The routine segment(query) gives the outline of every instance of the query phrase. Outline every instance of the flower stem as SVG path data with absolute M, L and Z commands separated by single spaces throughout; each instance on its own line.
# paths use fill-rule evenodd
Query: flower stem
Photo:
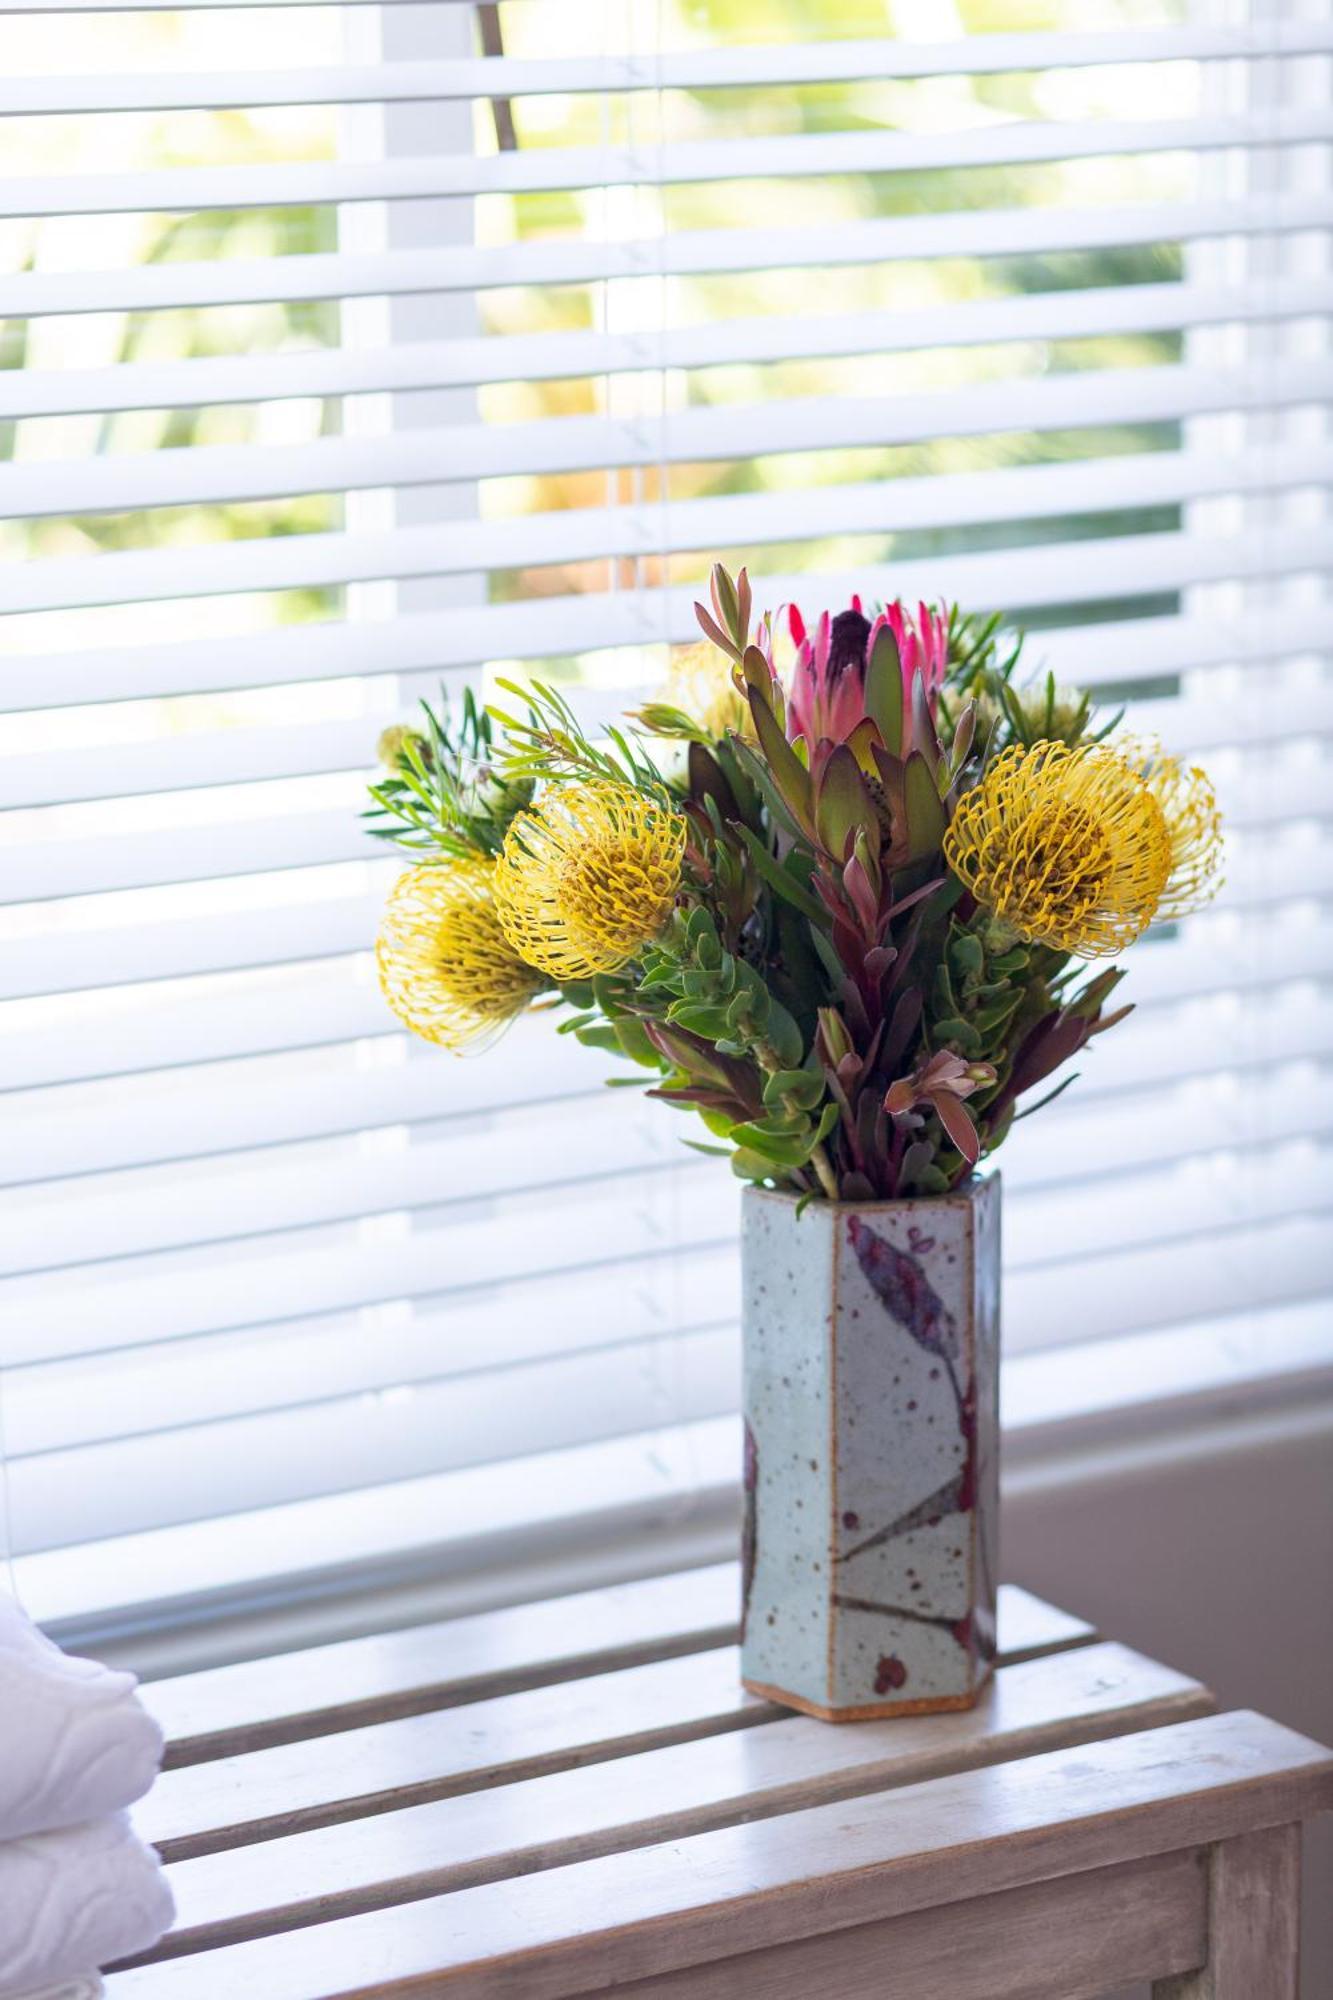
M 825 1148 L 822 1142 L 813 1149 L 811 1156 L 811 1163 L 826 1197 L 833 1202 L 840 1198 L 838 1184 Z

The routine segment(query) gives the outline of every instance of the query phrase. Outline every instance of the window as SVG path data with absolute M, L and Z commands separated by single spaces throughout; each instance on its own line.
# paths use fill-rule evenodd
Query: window
M 1216 909 L 1139 949 L 1127 990 L 1139 1012 L 1090 1058 L 1074 1090 L 1007 1146 L 1007 1346 L 1016 1355 L 1202 1324 L 1306 1342 L 1329 1284 L 1328 935 L 1330 350 L 1330 26 L 1321 8 L 1179 0 L 734 0 L 341 5 L 0 3 L 5 217 L 0 226 L 0 651 L 4 940 L 0 1393 L 10 1551 L 33 1609 L 60 1620 L 393 1560 L 451 1539 L 607 1505 L 650 1522 L 731 1477 L 735 1391 L 734 1188 L 658 1107 L 603 1091 L 599 1062 L 534 1021 L 485 1061 L 454 1062 L 398 1035 L 376 992 L 367 949 L 393 868 L 356 822 L 376 731 L 439 688 L 536 671 L 610 715 L 659 678 L 713 552 L 749 561 L 763 601 L 836 602 L 852 588 L 1006 608 L 1033 631 L 1029 654 L 1211 761 L 1230 816 L 1229 884 Z

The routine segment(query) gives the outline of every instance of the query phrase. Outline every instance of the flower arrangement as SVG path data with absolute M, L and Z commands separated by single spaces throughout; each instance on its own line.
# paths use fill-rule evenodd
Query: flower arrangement
M 417 857 L 393 889 L 377 949 L 388 1005 L 416 1033 L 456 1051 L 484 1046 L 533 1003 L 565 1006 L 561 1030 L 640 1066 L 653 1096 L 697 1116 L 741 1179 L 817 1197 L 858 1201 L 947 1192 L 1002 1143 L 1014 1120 L 1059 1094 L 1072 1075 L 1029 1104 L 1031 1094 L 1130 1009 L 1109 1006 L 1123 972 L 1081 963 L 1116 956 L 1156 919 L 1176 918 L 1206 902 L 1217 884 L 1222 834 L 1213 791 L 1203 771 L 1095 719 L 1090 697 L 1015 679 L 1022 643 L 1002 643 L 999 619 L 895 602 L 871 616 L 860 601 L 809 626 L 793 606 L 753 623 L 750 581 L 714 566 L 709 604 L 696 607 L 703 640 L 678 658 L 660 698 L 600 739 L 590 738 L 555 688 L 503 683 L 514 712 L 483 711 L 467 696 L 457 717 L 425 707 L 424 728 L 386 731 L 369 821 Z

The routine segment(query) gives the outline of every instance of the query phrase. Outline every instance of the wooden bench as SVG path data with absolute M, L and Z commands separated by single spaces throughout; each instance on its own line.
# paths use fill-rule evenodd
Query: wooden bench
M 1140 1980 L 1168 2000 L 1296 2000 L 1299 1821 L 1333 1802 L 1333 1754 L 1251 1713 L 1218 1715 L 1208 1690 L 1011 1587 L 1001 1594 L 999 1672 L 974 1712 L 839 1727 L 788 1714 L 740 1690 L 735 1651 L 736 1570 L 721 1566 L 149 1684 L 144 1693 L 169 1735 L 168 1772 L 135 1814 L 140 1830 L 162 1850 L 178 1901 L 179 1925 L 152 1956 L 107 1977 L 108 2000 L 334 2000 L 334 1996 L 541 2000 L 607 1993 L 642 2000 L 1075 2000 Z

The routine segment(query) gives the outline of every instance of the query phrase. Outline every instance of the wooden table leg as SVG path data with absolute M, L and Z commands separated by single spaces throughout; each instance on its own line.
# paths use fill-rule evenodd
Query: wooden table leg
M 1153 1985 L 1154 2000 L 1298 2000 L 1301 1826 L 1293 1824 L 1253 1832 L 1216 1845 L 1210 1855 L 1209 1955 L 1207 1964 L 1194 1972 L 1162 1980 Z

